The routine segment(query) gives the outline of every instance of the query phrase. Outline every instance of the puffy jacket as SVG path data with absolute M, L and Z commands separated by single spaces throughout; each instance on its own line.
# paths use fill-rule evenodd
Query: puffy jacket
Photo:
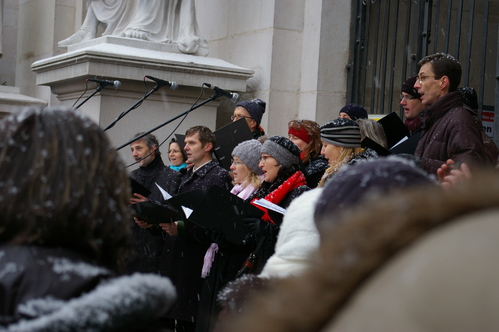
M 422 118 L 423 124 L 422 135 L 415 152 L 415 156 L 421 158 L 421 166 L 430 173 L 435 174 L 438 168 L 445 163 L 447 159 L 452 159 L 457 162 L 465 162 L 471 166 L 484 165 L 488 165 L 489 163 L 486 158 L 480 125 L 475 118 L 463 105 L 463 101 L 460 93 L 456 91 L 448 94 L 438 100 L 422 112 Z
M 0 331 L 32 332 L 45 331 L 162 331 L 159 316 L 168 310 L 175 299 L 175 291 L 170 281 L 166 278 L 150 274 L 137 274 L 115 278 L 108 269 L 96 265 L 85 256 L 60 248 L 48 248 L 36 246 L 19 246 L 5 245 L 0 247 Z

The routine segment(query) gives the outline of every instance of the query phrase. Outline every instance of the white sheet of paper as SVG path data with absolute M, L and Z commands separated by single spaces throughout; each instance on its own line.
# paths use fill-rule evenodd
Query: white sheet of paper
M 406 136 L 403 138 L 393 146 L 389 149 L 393 149 L 394 148 L 408 139 L 408 136 Z
M 182 207 L 182 208 L 186 217 L 189 218 L 189 217 L 193 211 L 193 210 L 187 207 L 183 206 Z
M 286 210 L 278 205 L 274 204 L 269 201 L 262 198 L 263 199 L 255 200 L 254 202 L 255 204 L 271 210 L 279 213 L 283 214 L 287 211 Z
M 155 183 L 158 188 L 162 194 L 164 199 L 167 200 L 171 198 L 172 196 L 164 189 L 159 185 L 156 183 Z

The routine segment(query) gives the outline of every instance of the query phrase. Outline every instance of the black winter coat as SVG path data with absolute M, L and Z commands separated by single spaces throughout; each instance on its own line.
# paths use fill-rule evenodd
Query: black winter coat
M 327 159 L 323 156 L 319 154 L 319 155 L 309 160 L 308 164 L 304 164 L 304 170 L 303 172 L 306 178 L 308 188 L 316 188 L 320 181 L 325 171 L 329 166 Z
M 133 246 L 137 255 L 129 264 L 128 269 L 129 272 L 136 272 L 155 273 L 165 275 L 166 272 L 160 270 L 160 262 L 164 244 L 164 238 L 170 236 L 155 225 L 151 228 L 145 229 L 140 227 L 132 221 Z M 161 157 L 157 156 L 150 164 L 145 167 L 141 167 L 131 172 L 129 176 L 151 191 L 151 194 L 146 198 L 160 204 L 165 201 L 162 193 L 157 184 L 171 195 L 174 196 L 177 192 L 181 177 L 180 173 L 164 165 Z
M 185 220 L 184 229 L 179 231 L 179 236 L 174 236 L 166 238 L 166 262 L 165 270 L 177 289 L 178 299 L 172 309 L 168 312 L 167 316 L 172 319 L 177 319 L 190 322 L 194 322 L 196 319 L 199 303 L 200 294 L 203 282 L 201 275 L 202 267 L 205 253 L 211 243 L 211 239 L 203 228 L 197 226 L 187 220 Z M 215 161 L 210 161 L 195 172 L 191 169 L 186 172 L 182 177 L 178 192 L 178 194 L 197 189 L 207 191 L 211 186 L 215 185 L 230 190 L 232 186 L 230 177 L 227 171 L 223 168 Z

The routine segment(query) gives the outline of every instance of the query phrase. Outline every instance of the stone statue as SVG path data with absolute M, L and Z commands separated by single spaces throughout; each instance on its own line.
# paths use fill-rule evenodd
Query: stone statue
M 97 28 L 100 23 L 104 24 L 105 30 L 101 35 L 140 39 L 160 43 L 176 43 L 182 53 L 202 55 L 208 55 L 208 46 L 205 40 L 200 37 L 196 16 L 194 0 L 87 0 L 87 14 L 82 25 L 78 31 L 68 38 L 59 42 L 58 47 L 65 47 L 96 38 Z

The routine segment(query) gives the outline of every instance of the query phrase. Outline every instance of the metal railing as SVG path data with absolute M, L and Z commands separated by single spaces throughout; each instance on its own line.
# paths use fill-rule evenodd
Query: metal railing
M 477 90 L 479 102 L 479 109 L 494 110 L 494 105 L 499 103 L 495 90 L 496 86 L 499 58 L 498 52 L 499 14 L 499 1 L 469 0 L 353 0 L 353 16 L 348 79 L 347 102 L 363 105 L 372 114 L 386 114 L 396 110 L 402 118 L 403 113 L 399 104 L 400 85 L 409 77 L 417 74 L 418 68 L 417 62 L 426 55 L 440 52 L 449 53 L 456 57 L 462 65 L 463 73 L 460 86 L 471 86 Z

